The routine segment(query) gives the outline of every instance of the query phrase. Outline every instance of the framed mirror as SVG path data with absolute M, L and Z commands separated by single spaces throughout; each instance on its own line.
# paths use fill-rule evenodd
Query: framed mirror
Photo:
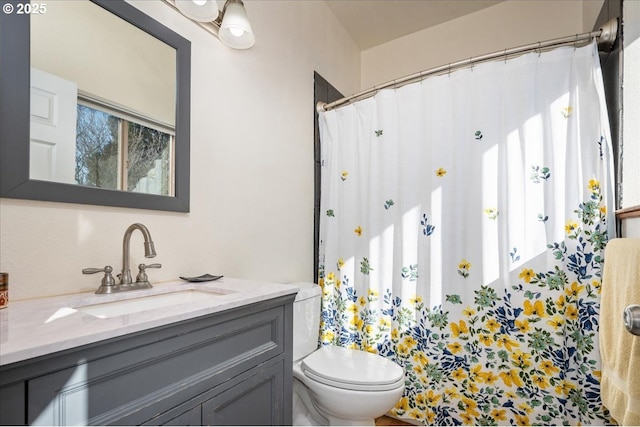
M 0 14 L 0 197 L 184 212 L 189 212 L 190 144 L 190 67 L 191 47 L 189 41 L 122 0 L 84 0 L 47 3 L 45 12 L 21 9 L 19 2 L 0 1 L 13 6 Z M 71 16 L 73 12 L 99 16 L 100 23 L 88 22 L 87 15 Z M 74 24 L 55 22 L 56 17 L 67 19 Z M 72 9 L 62 10 L 66 2 Z

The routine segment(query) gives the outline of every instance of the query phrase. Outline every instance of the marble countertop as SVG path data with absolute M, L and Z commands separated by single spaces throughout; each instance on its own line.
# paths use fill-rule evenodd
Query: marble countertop
M 155 284 L 152 289 L 122 292 L 108 295 L 97 295 L 93 293 L 82 293 L 29 300 L 10 302 L 9 306 L 0 310 L 0 366 L 91 343 L 234 308 L 286 295 L 295 294 L 298 290 L 297 286 L 230 278 L 226 277 L 215 281 L 199 283 L 177 281 Z M 108 302 L 118 301 L 188 290 L 192 290 L 216 293 L 215 297 L 192 300 L 174 305 L 103 318 L 81 311 L 86 306 Z

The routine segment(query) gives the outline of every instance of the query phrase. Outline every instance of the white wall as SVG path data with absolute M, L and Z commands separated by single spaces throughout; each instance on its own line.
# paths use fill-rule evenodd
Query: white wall
M 414 33 L 362 52 L 362 89 L 364 89 L 424 70 L 480 55 L 505 49 L 591 30 L 597 16 L 591 7 L 584 12 L 585 19 L 592 19 L 584 30 L 582 2 L 573 0 L 509 0 L 477 12 L 422 31 Z M 601 4 L 601 0 L 587 2 Z
M 586 32 L 592 30 L 598 17 L 603 5 L 606 0 L 582 0 L 582 18 L 583 26 L 581 32 Z
M 227 276 L 283 282 L 313 279 L 313 71 L 318 71 L 342 91 L 349 93 L 359 89 L 360 58 L 358 49 L 323 2 L 245 1 L 257 40 L 256 45 L 246 52 L 227 49 L 214 37 L 160 1 L 134 0 L 134 5 L 192 41 L 191 200 L 191 212 L 187 214 L 6 199 L 0 199 L 0 270 L 10 273 L 10 299 L 16 300 L 96 289 L 100 282 L 100 275 L 82 276 L 81 268 L 111 265 L 118 271 L 121 267 L 122 237 L 127 226 L 137 221 L 148 225 L 159 255 L 150 261 L 163 263 L 162 270 L 148 270 L 153 282 L 176 279 L 179 275 L 222 274 Z M 132 267 L 144 261 L 141 234 L 136 232 L 132 239 Z

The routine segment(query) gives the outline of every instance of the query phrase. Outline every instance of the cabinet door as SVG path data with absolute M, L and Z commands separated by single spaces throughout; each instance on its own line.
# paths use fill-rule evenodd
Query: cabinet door
M 25 393 L 25 386 L 23 382 L 0 387 L 0 425 L 27 425 L 25 416 L 26 410 Z
M 283 425 L 285 418 L 285 405 L 283 393 L 284 361 L 266 367 L 260 366 L 256 369 L 255 374 L 241 382 L 221 392 L 211 399 L 203 403 L 202 410 L 203 424 L 208 425 Z

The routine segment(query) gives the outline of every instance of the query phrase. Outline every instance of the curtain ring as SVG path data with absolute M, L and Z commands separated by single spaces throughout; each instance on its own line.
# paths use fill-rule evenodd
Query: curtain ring
M 448 75 L 450 78 L 451 72 L 451 63 L 449 63 L 448 68 Z
M 507 50 L 505 47 L 504 54 L 504 61 L 506 65 L 507 62 Z
M 470 57 L 469 62 L 470 60 L 471 66 L 471 71 L 473 71 L 474 67 L 473 57 Z
M 538 57 L 540 57 L 542 52 L 541 42 L 539 40 L 538 45 Z
M 576 34 L 574 42 L 574 52 L 577 48 L 578 38 L 579 34 Z

